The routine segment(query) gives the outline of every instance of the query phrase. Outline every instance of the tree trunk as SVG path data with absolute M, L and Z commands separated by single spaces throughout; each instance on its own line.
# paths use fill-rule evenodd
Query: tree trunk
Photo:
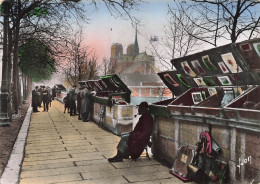
M 8 36 L 8 87 L 9 99 L 10 97 L 8 104 L 8 117 L 10 118 L 10 122 L 12 122 L 12 92 L 11 88 L 12 78 L 12 49 L 13 45 L 12 40 L 12 31 L 9 27 Z
M 14 113 L 18 114 L 18 107 L 19 103 L 18 94 L 18 61 L 18 51 L 19 47 L 18 43 L 19 37 L 20 21 L 21 20 L 17 19 L 16 20 L 14 23 L 14 40 L 13 45 L 14 43 L 13 58 L 13 105 Z
M 27 77 L 27 92 L 28 96 L 31 96 L 32 90 L 32 82 L 30 77 L 28 75 Z

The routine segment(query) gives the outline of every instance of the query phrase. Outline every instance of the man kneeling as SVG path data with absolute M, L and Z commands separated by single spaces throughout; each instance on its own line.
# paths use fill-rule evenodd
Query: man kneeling
M 124 157 L 125 158 L 129 158 L 130 155 L 132 160 L 133 159 L 137 159 L 142 153 L 144 149 L 147 145 L 153 130 L 153 118 L 149 112 L 147 102 L 141 102 L 139 106 L 138 112 L 141 116 L 133 131 L 131 132 L 122 133 L 120 142 L 119 143 L 117 147 L 117 154 L 115 157 L 111 158 L 108 159 L 109 162 L 122 162 Z

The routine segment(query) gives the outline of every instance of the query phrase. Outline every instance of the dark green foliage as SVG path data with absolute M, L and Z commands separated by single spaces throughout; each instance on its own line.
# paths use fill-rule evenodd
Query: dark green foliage
M 42 15 L 48 15 L 49 13 L 48 9 L 39 7 L 35 7 L 30 13 L 31 16 L 34 16 L 32 15 L 39 17 Z
M 53 72 L 55 72 L 55 61 L 52 56 L 51 58 L 49 47 L 47 45 L 36 39 L 30 38 L 19 48 L 19 53 L 18 58 L 19 56 L 19 61 L 18 65 L 22 72 L 27 75 L 31 77 L 34 82 L 37 82 L 41 80 L 45 80 L 50 78 Z

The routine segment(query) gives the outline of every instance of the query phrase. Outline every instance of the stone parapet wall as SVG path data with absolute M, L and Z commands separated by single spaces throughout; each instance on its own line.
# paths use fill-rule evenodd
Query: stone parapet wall
M 221 155 L 216 158 L 229 164 L 229 183 L 245 183 L 254 179 L 260 175 L 260 134 L 259 132 L 242 129 L 241 127 L 237 127 L 229 126 L 230 123 L 226 120 L 218 121 L 214 124 L 212 120 L 207 119 L 207 117 L 173 116 L 170 118 L 155 116 L 152 151 L 155 157 L 170 166 L 172 166 L 179 147 L 183 145 L 188 145 L 191 149 L 196 149 L 196 142 L 198 142 L 200 133 L 206 131 L 210 131 L 212 137 L 216 142 L 222 151 Z M 251 162 L 248 162 L 239 167 L 243 160 L 250 158 Z
M 110 107 L 110 106 L 105 105 L 95 102 L 94 101 L 93 108 L 93 120 L 100 125 L 106 128 L 114 133 L 120 136 L 122 132 L 128 132 L 133 130 L 133 105 L 117 105 L 115 104 Z M 102 110 L 104 111 L 103 118 L 99 115 Z

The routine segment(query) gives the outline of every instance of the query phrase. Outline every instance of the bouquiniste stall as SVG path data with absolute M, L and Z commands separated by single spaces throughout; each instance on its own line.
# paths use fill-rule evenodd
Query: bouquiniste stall
M 215 159 L 221 163 L 225 163 L 225 168 L 228 168 L 229 181 L 235 183 L 244 181 L 251 181 L 260 175 L 260 91 L 259 87 L 260 81 L 260 39 L 254 39 L 238 43 L 234 43 L 208 50 L 184 57 L 171 60 L 176 69 L 175 71 L 165 71 L 158 74 L 163 81 L 173 93 L 174 97 L 171 99 L 150 105 L 150 111 L 154 115 L 155 120 L 152 151 L 155 157 L 173 166 L 180 146 L 187 146 L 195 151 L 197 141 L 199 141 L 201 133 L 207 131 L 217 144 L 222 151 Z M 221 183 L 223 178 L 217 180 Z M 242 162 L 248 160 L 245 164 Z
M 89 90 L 97 92 L 92 98 L 93 102 L 93 113 L 92 117 L 95 122 L 101 126 L 106 128 L 118 135 L 121 135 L 121 132 L 132 131 L 133 123 L 133 106 L 129 104 L 130 102 L 131 91 L 115 73 L 110 75 L 103 76 L 98 80 L 90 80 L 85 82 L 85 84 Z

